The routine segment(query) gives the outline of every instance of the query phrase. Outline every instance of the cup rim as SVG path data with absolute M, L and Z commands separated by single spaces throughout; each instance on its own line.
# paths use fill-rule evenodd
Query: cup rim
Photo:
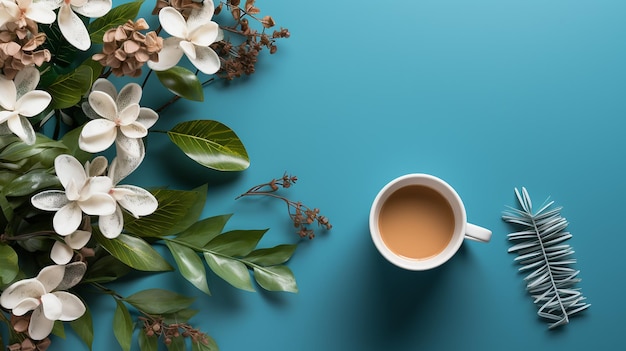
M 388 261 L 397 266 L 409 270 L 418 271 L 432 269 L 441 265 L 453 257 L 460 247 L 464 239 L 467 221 L 465 207 L 460 197 L 454 188 L 441 178 L 430 174 L 422 173 L 410 173 L 395 178 L 388 182 L 379 191 L 371 205 L 369 219 L 369 225 L 371 237 L 377 249 Z M 397 254 L 390 250 L 382 239 L 378 225 L 378 219 L 380 211 L 384 202 L 392 193 L 401 188 L 410 185 L 422 185 L 427 186 L 437 191 L 444 196 L 453 209 L 455 221 L 455 230 L 452 238 L 450 242 L 443 251 L 436 255 L 425 259 L 414 259 L 405 257 Z

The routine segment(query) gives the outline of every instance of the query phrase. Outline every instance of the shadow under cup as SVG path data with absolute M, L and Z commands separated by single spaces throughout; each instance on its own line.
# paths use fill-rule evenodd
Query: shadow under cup
M 369 225 L 372 239 L 379 252 L 389 261 L 399 267 L 410 270 L 425 270 L 434 268 L 448 261 L 459 249 L 465 237 L 467 222 L 465 208 L 457 192 L 446 182 L 434 176 L 426 174 L 407 174 L 393 180 L 383 187 L 377 195 L 370 210 Z M 418 213 L 411 221 L 411 227 L 403 230 L 401 235 L 405 236 L 412 235 L 406 238 L 407 245 L 417 245 L 424 240 L 431 240 L 422 237 L 437 235 L 442 235 L 446 238 L 438 238 L 442 247 L 432 254 L 422 257 L 403 255 L 399 250 L 393 251 L 385 241 L 381 232 L 381 213 L 386 204 L 396 201 L 399 194 L 407 199 L 409 204 L 412 196 L 420 196 L 419 201 L 420 206 L 425 206 L 425 211 L 429 213 L 419 215 L 432 215 L 432 211 L 443 211 L 441 203 L 447 207 L 447 211 L 451 213 L 449 221 L 454 223 L 444 223 L 453 232 L 435 233 L 424 232 L 422 228 L 416 228 L 420 225 Z M 405 216 L 415 209 L 403 209 Z M 431 194 L 426 197 L 421 196 L 421 191 Z M 404 205 L 396 203 L 395 207 Z M 446 217 L 445 213 L 437 215 Z

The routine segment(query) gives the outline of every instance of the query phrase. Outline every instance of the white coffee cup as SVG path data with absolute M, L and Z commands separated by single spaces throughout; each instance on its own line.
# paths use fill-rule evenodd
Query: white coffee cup
M 399 267 L 409 270 L 428 270 L 441 265 L 454 256 L 461 246 L 464 239 L 469 239 L 482 242 L 489 242 L 493 232 L 482 227 L 467 223 L 466 212 L 463 202 L 455 190 L 447 183 L 441 179 L 432 175 L 416 173 L 401 176 L 389 182 L 380 190 L 372 204 L 369 219 L 369 226 L 372 239 L 379 252 L 390 262 Z M 381 233 L 379 224 L 380 214 L 384 204 L 395 191 L 408 186 L 420 186 L 430 188 L 440 194 L 450 206 L 453 214 L 454 228 L 451 238 L 443 250 L 433 256 L 425 258 L 412 258 L 401 255 L 391 250 L 385 242 Z

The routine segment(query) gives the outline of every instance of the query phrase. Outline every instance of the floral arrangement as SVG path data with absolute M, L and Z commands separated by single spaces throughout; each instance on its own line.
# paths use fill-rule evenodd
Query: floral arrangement
M 157 350 L 161 342 L 171 350 L 217 350 L 217 343 L 207 334 L 188 324 L 196 311 L 190 309 L 193 299 L 165 289 L 151 288 L 123 297 L 106 285 L 134 271 L 153 272 L 174 271 L 208 296 L 207 269 L 237 288 L 254 291 L 253 279 L 261 288 L 272 291 L 297 292 L 295 277 L 285 264 L 295 251 L 296 243 L 264 248 L 257 247 L 266 230 L 223 230 L 231 215 L 200 218 L 207 192 L 206 185 L 192 190 L 148 189 L 125 183 L 125 179 L 139 168 L 147 153 L 145 139 L 165 109 L 179 99 L 203 101 L 205 85 L 220 79 L 230 80 L 254 73 L 257 60 L 263 49 L 275 54 L 277 40 L 290 37 L 287 28 L 276 29 L 272 16 L 262 16 L 254 1 L 225 0 L 215 4 L 210 0 L 156 0 L 150 19 L 139 18 L 143 0 L 114 5 L 111 0 L 0 0 L 0 227 L 0 319 L 7 328 L 0 334 L 0 346 L 12 350 L 45 350 L 54 338 L 70 327 L 91 350 L 95 339 L 90 308 L 81 293 L 97 291 L 113 297 L 116 307 L 112 317 L 113 333 L 123 351 L 132 348 L 134 329 L 139 329 L 137 341 L 142 351 Z M 246 149 L 234 131 L 216 120 L 182 121 L 166 133 L 173 144 L 198 164 L 220 171 L 242 171 L 250 165 Z M 297 182 L 296 176 L 286 175 L 247 190 L 242 196 L 269 196 L 285 201 L 296 231 L 303 237 L 313 238 L 312 223 L 330 230 L 328 219 L 310 208 L 277 193 Z M 172 93 L 172 98 L 156 109 L 142 105 L 142 94 L 150 84 L 160 84 Z M 163 245 L 171 255 L 167 260 L 153 246 Z

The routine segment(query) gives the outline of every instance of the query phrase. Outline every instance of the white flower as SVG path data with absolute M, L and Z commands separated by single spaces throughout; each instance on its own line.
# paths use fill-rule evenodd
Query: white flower
M 88 177 L 85 170 L 77 159 L 69 155 L 58 155 L 55 160 L 55 171 L 65 191 L 55 190 L 48 190 L 34 195 L 31 199 L 32 204 L 37 208 L 48 211 L 56 211 L 53 220 L 54 230 L 60 235 L 65 236 L 75 232 L 78 228 L 82 220 L 82 214 L 104 216 L 113 214 L 116 209 L 116 201 L 109 193 L 113 185 L 112 181 L 109 177 L 103 176 Z
M 142 89 L 137 83 L 130 83 L 123 87 L 118 94 L 115 87 L 109 80 L 101 78 L 94 82 L 91 93 L 88 98 L 88 103 L 83 104 L 83 109 L 87 116 L 93 119 L 84 126 L 81 132 L 79 140 L 79 146 L 82 150 L 94 153 L 104 151 L 116 141 L 127 152 L 131 153 L 135 157 L 141 156 L 136 153 L 143 150 L 142 146 L 129 146 L 128 143 L 135 144 L 142 143 L 141 139 L 147 135 L 147 130 L 158 120 L 158 114 L 149 108 L 139 106 L 139 102 L 142 96 Z
M 1 26 L 8 22 L 15 22 L 17 21 L 24 22 L 25 19 L 29 19 L 35 22 L 45 24 L 50 24 L 54 22 L 56 15 L 48 6 L 40 2 L 34 2 L 31 0 L 0 0 L 0 26 Z
M 55 320 L 66 321 L 72 321 L 77 319 L 85 313 L 86 307 L 78 297 L 68 292 L 55 290 L 63 281 L 66 268 L 62 266 L 56 265 L 46 267 L 41 270 L 37 277 L 18 281 L 7 288 L 0 297 L 0 305 L 7 309 L 11 309 L 14 315 L 21 316 L 33 310 L 28 329 L 29 336 L 36 341 L 46 338 L 52 331 Z
M 219 39 L 220 33 L 218 24 L 210 20 L 214 13 L 214 3 L 210 0 L 204 0 L 203 6 L 199 9 L 192 10 L 187 20 L 175 9 L 171 7 L 163 7 L 159 13 L 159 21 L 162 27 L 171 37 L 164 39 L 163 47 L 158 56 L 158 62 L 148 61 L 148 65 L 152 70 L 162 71 L 174 67 L 180 60 L 184 53 L 197 69 L 206 74 L 212 74 L 218 71 L 220 67 L 220 60 L 218 55 L 208 46 Z
M 74 255 L 74 250 L 79 250 L 85 246 L 89 241 L 91 237 L 91 232 L 82 230 L 76 230 L 75 232 L 63 237 L 63 241 L 56 241 L 51 250 L 50 257 L 56 264 L 63 265 L 69 263 Z
M 98 222 L 101 233 L 106 237 L 110 239 L 116 238 L 121 233 L 124 224 L 123 219 L 122 208 L 127 211 L 136 218 L 152 214 L 158 208 L 158 201 L 150 192 L 142 188 L 131 185 L 116 185 L 120 180 L 129 173 L 128 167 L 136 168 L 133 164 L 126 164 L 125 161 L 115 158 L 111 163 L 108 174 L 114 184 L 116 184 L 108 193 L 115 199 L 117 203 L 115 212 L 109 215 L 100 216 Z
M 33 67 L 27 67 L 17 73 L 14 80 L 10 80 L 0 74 L 0 106 L 3 110 L 0 111 L 0 124 L 6 122 L 9 129 L 22 140 L 26 143 L 30 145 L 34 144 L 36 136 L 31 124 L 26 117 L 32 117 L 44 111 L 51 101 L 51 97 L 48 92 L 40 90 L 34 90 L 39 82 L 40 76 L 39 71 Z
M 97 18 L 103 16 L 111 10 L 112 6 L 112 0 L 40 0 L 40 3 L 44 3 L 52 10 L 59 8 L 57 20 L 61 32 L 70 44 L 83 51 L 87 50 L 91 45 L 90 35 L 82 20 L 76 13 L 91 18 Z

